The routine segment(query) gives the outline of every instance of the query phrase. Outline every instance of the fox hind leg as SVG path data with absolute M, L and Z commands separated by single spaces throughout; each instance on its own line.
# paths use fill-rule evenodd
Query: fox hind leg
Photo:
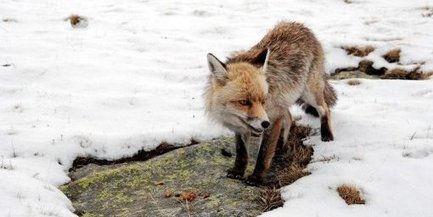
M 282 153 L 287 153 L 289 147 L 286 146 L 288 145 L 287 143 L 290 132 L 292 126 L 293 120 L 290 112 L 288 109 L 286 116 L 283 117 L 282 129 L 281 132 L 280 139 L 279 143 L 282 143 L 280 144 L 282 145 L 278 147 L 281 148 Z
M 302 96 L 302 100 L 309 105 L 304 105 L 308 107 L 308 106 L 312 107 L 311 110 L 314 109 L 318 114 L 320 118 L 321 124 L 321 137 L 322 141 L 330 141 L 334 140 L 333 132 L 332 132 L 330 120 L 331 116 L 330 109 L 328 105 L 325 100 L 324 85 L 317 85 L 313 88 L 309 88 L 309 90 Z M 317 88 L 317 86 L 321 87 L 323 88 Z

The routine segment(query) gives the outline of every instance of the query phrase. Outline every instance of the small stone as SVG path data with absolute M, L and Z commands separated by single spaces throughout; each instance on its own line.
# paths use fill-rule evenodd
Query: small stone
M 168 198 L 173 196 L 173 192 L 171 191 L 167 191 L 169 190 L 165 191 L 164 195 L 167 199 Z

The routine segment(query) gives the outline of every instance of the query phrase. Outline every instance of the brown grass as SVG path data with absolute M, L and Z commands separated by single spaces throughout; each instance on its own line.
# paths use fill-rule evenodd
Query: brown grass
M 362 197 L 359 189 L 352 185 L 345 184 L 341 185 L 336 189 L 340 197 L 343 198 L 348 205 L 357 204 L 365 204 L 365 200 Z
M 405 70 L 400 68 L 396 68 L 391 70 L 389 70 L 380 78 L 385 79 L 393 79 L 412 80 L 425 80 L 429 79 L 433 74 L 433 70 L 432 72 L 424 72 L 420 71 L 420 67 L 416 67 L 416 68 L 410 71 Z
M 274 188 L 267 188 L 262 190 L 261 189 L 260 203 L 262 207 L 262 211 L 264 212 L 283 206 L 284 201 L 281 197 L 280 189 Z
M 307 127 L 301 126 L 293 126 L 291 129 L 288 140 L 285 146 L 280 145 L 279 152 L 274 159 L 276 165 L 274 167 L 276 171 L 275 173 L 278 183 L 276 187 L 286 186 L 292 183 L 298 179 L 310 174 L 312 173 L 305 171 L 306 167 L 311 160 L 313 153 L 313 148 L 303 145 L 302 139 L 308 137 L 312 129 Z
M 347 81 L 347 84 L 352 86 L 359 85 L 361 82 L 357 79 L 351 79 Z
M 74 26 L 78 24 L 82 18 L 78 15 L 70 15 L 69 18 L 69 20 L 72 26 Z
M 289 185 L 298 179 L 310 174 L 310 172 L 304 170 L 312 158 L 313 152 L 312 148 L 304 145 L 302 140 L 310 135 L 311 128 L 302 126 L 293 125 L 291 129 L 287 143 L 284 145 L 280 139 L 278 146 L 269 174 L 273 174 L 273 177 L 267 177 L 268 182 L 264 184 L 268 187 L 261 192 L 260 201 L 263 210 L 266 211 L 282 206 L 284 202 L 280 195 L 279 189 L 283 186 Z
M 394 49 L 386 53 L 386 54 L 382 56 L 386 61 L 390 63 L 394 63 L 399 62 L 400 58 L 400 55 L 401 51 L 398 47 L 397 49 Z
M 343 47 L 343 48 L 349 56 L 350 55 L 361 57 L 367 56 L 367 55 L 375 50 L 373 47 L 369 46 L 361 46 L 359 47 Z
M 292 164 L 291 166 L 286 169 L 282 171 L 277 176 L 278 180 L 280 181 L 280 185 L 282 185 L 282 186 L 291 184 L 297 180 L 298 179 L 311 174 L 310 172 L 303 170 L 306 168 L 297 164 Z

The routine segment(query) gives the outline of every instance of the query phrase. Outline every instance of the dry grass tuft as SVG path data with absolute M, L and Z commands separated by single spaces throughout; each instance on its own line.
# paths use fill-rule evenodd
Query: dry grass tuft
M 399 62 L 400 58 L 400 56 L 401 50 L 397 48 L 398 49 L 394 49 L 388 52 L 384 55 L 382 56 L 386 61 L 390 63 L 394 63 Z
M 306 127 L 302 126 L 295 126 L 291 128 L 289 137 L 287 142 L 284 147 L 281 142 L 276 155 L 274 158 L 274 162 L 271 169 L 275 174 L 276 183 L 273 183 L 273 187 L 279 187 L 291 184 L 298 179 L 302 177 L 310 174 L 310 172 L 304 170 L 308 164 L 312 160 L 313 148 L 303 145 L 302 139 L 310 135 L 311 128 Z
M 80 21 L 81 17 L 78 15 L 70 15 L 69 20 L 72 26 L 73 26 L 77 25 Z
M 347 81 L 347 84 L 352 86 L 359 85 L 361 82 L 357 79 L 351 79 Z
M 305 167 L 298 164 L 293 164 L 289 167 L 283 170 L 279 173 L 277 174 L 277 178 L 279 181 L 281 186 L 283 186 L 291 184 L 300 178 L 311 174 L 310 172 L 303 170 L 306 168 Z
M 260 198 L 263 211 L 268 211 L 274 209 L 283 205 L 284 201 L 281 197 L 279 188 L 291 184 L 300 178 L 310 174 L 310 172 L 304 170 L 311 160 L 313 153 L 313 149 L 304 145 L 302 140 L 310 135 L 311 128 L 302 126 L 297 126 L 293 123 L 288 140 L 285 145 L 280 139 L 276 154 L 273 160 L 269 174 L 273 177 L 267 177 L 268 182 L 264 184 L 269 188 L 262 190 Z
M 396 68 L 391 70 L 389 70 L 380 78 L 385 79 L 393 79 L 412 80 L 425 80 L 429 79 L 433 74 L 433 70 L 432 72 L 424 72 L 420 71 L 420 67 L 416 67 L 416 68 L 410 71 L 405 70 L 400 68 Z
M 264 212 L 283 206 L 284 201 L 281 197 L 280 189 L 274 188 L 267 188 L 262 190 L 261 189 L 260 203 L 262 207 L 262 211 Z
M 68 21 L 68 19 L 70 23 L 73 28 L 86 28 L 88 25 L 88 20 L 87 18 L 82 16 L 76 15 L 73 14 L 66 18 L 65 17 L 65 21 Z
M 373 47 L 369 46 L 364 46 L 362 47 L 343 47 L 343 48 L 349 56 L 350 55 L 361 57 L 367 56 L 367 55 L 375 50 Z
M 346 184 L 342 184 L 344 185 L 341 185 L 336 189 L 340 197 L 343 198 L 348 205 L 357 204 L 365 204 L 365 201 L 361 196 L 360 190 L 356 187 L 351 185 Z
M 289 155 L 292 159 L 292 165 L 294 164 L 298 165 L 302 167 L 306 166 L 311 160 L 311 157 L 313 153 L 313 149 L 310 147 L 304 146 L 297 145 L 299 146 L 293 146 L 291 149 L 291 155 Z

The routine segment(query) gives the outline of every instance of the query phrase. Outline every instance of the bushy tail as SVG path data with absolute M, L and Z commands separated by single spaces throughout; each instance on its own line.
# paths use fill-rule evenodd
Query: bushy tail
M 325 78 L 324 80 L 325 84 L 324 91 L 324 95 L 325 101 L 329 108 L 333 107 L 336 103 L 337 99 L 337 97 L 336 93 L 334 89 Z M 316 117 L 319 117 L 319 114 L 317 110 L 312 106 L 304 102 L 303 100 L 299 99 L 297 102 L 302 108 L 306 113 L 312 115 Z
M 328 107 L 332 107 L 336 104 L 337 98 L 337 97 L 336 93 L 334 89 L 325 78 L 325 83 L 324 92 L 325 102 L 327 103 Z

